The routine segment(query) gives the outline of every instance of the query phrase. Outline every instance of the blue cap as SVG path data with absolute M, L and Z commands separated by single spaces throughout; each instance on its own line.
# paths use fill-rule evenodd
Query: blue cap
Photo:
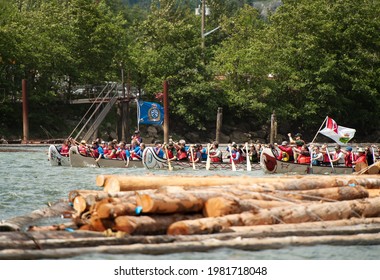
M 352 147 L 348 146 L 346 147 L 346 151 L 352 151 Z

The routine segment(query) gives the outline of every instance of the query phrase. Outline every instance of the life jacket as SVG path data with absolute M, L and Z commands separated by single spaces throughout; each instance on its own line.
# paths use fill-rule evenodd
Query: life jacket
M 345 156 L 345 166 L 350 167 L 352 167 L 353 156 L 351 152 L 347 152 Z
M 69 147 L 68 145 L 64 145 L 61 147 L 60 154 L 63 156 L 68 157 L 69 155 Z
M 367 164 L 369 164 L 367 162 L 366 155 L 361 155 L 363 156 L 359 156 L 356 161 L 356 163 L 363 162 Z
M 278 159 L 286 162 L 289 161 L 290 158 L 288 153 L 284 151 L 281 151 L 279 154 Z
M 169 160 L 170 159 L 174 157 L 173 151 L 170 149 L 167 150 L 168 156 Z
M 98 158 L 99 156 L 99 154 L 98 149 L 92 149 L 92 155 L 94 158 Z
M 115 149 L 111 149 L 113 150 L 108 150 L 107 158 L 112 159 L 113 159 L 117 158 L 116 151 Z
M 78 148 L 79 153 L 85 156 L 87 156 L 87 147 L 83 145 L 79 145 Z
M 193 151 L 192 155 L 190 151 L 188 153 L 188 158 L 190 162 L 194 162 L 196 161 L 198 157 L 197 156 L 197 151 Z M 193 153 L 193 158 L 192 156 Z
M 239 152 L 234 150 L 233 149 L 231 153 L 232 155 L 230 161 L 231 163 L 232 161 L 232 160 L 236 163 L 242 162 L 241 161 L 241 156 Z
M 213 150 L 210 150 L 209 154 L 210 154 L 210 158 L 211 162 L 223 162 L 222 155 L 222 151 L 221 153 L 219 149 L 214 150 L 216 149 L 211 149 Z M 220 152 L 218 157 L 211 157 L 211 156 L 215 156 L 218 152 Z
M 182 160 L 187 159 L 187 153 L 185 149 L 186 148 L 180 148 L 177 152 L 177 156 L 178 160 Z
M 301 154 L 302 155 L 299 155 L 297 159 L 298 163 L 303 164 L 310 164 L 311 158 L 310 160 L 310 156 L 306 156 Z

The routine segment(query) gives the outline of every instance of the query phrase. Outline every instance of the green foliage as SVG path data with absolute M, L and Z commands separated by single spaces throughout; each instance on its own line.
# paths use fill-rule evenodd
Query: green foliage
M 0 0 L 0 91 L 5 97 L 1 107 L 1 127 L 9 127 L 10 115 L 16 114 L 17 99 L 21 96 L 21 79 L 27 79 L 31 105 L 52 108 L 70 98 L 70 93 L 75 85 L 99 84 L 103 81 L 121 81 L 121 69 L 125 74 L 129 84 L 145 94 L 141 98 L 152 101 L 156 92 L 161 92 L 164 79 L 169 81 L 170 115 L 182 122 L 181 127 L 203 130 L 214 126 L 217 108 L 223 106 L 227 121 L 242 122 L 252 122 L 252 129 L 267 123 L 274 109 L 279 120 L 279 131 L 283 127 L 314 133 L 327 114 L 343 125 L 357 128 L 359 137 L 369 135 L 378 130 L 380 119 L 378 112 L 380 107 L 379 89 L 380 85 L 380 42 L 378 34 L 380 27 L 380 2 L 368 0 L 347 1 L 339 0 L 290 0 L 276 1 L 207 0 L 207 4 L 212 13 L 205 18 L 205 32 L 219 28 L 204 38 L 205 48 L 201 47 L 201 17 L 194 15 L 194 8 L 200 4 L 199 0 L 163 0 L 141 1 L 104 0 Z M 55 116 L 41 116 L 40 112 L 32 112 L 32 119 L 54 126 Z

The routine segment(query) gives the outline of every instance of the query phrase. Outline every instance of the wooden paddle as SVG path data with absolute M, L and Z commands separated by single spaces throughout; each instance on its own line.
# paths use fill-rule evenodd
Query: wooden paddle
M 206 166 L 206 170 L 209 170 L 211 165 L 210 150 L 210 145 L 208 142 L 207 147 L 207 155 Z
M 190 148 L 191 158 L 192 164 L 194 171 L 196 169 L 194 159 L 193 145 L 191 145 Z
M 167 160 L 168 165 L 168 169 L 169 171 L 173 171 L 173 168 L 169 159 L 167 147 L 168 146 L 164 145 L 164 148 Z
M 247 167 L 247 171 L 251 171 L 251 165 L 249 155 L 248 144 L 246 141 L 245 145 L 246 149 L 246 157 Z
M 231 163 L 232 167 L 232 171 L 236 171 L 236 168 L 235 163 L 232 156 L 232 149 L 231 145 L 228 145 L 228 147 L 230 155 Z

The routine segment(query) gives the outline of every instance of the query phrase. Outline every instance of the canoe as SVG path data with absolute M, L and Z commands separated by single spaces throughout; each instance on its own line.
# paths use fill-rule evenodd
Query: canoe
M 158 156 L 154 151 L 153 147 L 148 147 L 144 149 L 142 160 L 144 166 L 148 169 L 168 169 L 168 164 L 167 159 L 158 157 Z M 224 159 L 224 162 L 220 162 L 216 163 L 212 162 L 210 164 L 210 170 L 233 170 L 229 159 Z M 193 169 L 193 163 L 186 161 L 171 161 L 171 166 L 172 164 L 173 169 Z M 194 163 L 195 169 L 199 170 L 202 169 L 206 169 L 206 161 L 202 161 L 200 162 Z M 247 165 L 245 161 L 241 163 L 235 164 L 237 170 L 247 170 Z M 260 170 L 260 163 L 251 163 L 251 170 Z
M 70 158 L 65 156 L 62 156 L 59 152 L 58 148 L 54 145 L 50 145 L 48 151 L 48 159 L 50 162 L 52 166 L 70 166 Z
M 286 161 L 288 162 L 282 161 L 277 159 L 272 149 L 270 148 L 264 148 L 261 153 L 260 160 L 260 164 L 265 173 L 285 173 L 308 174 L 353 174 L 353 168 L 344 166 L 338 166 L 334 165 L 333 168 L 331 165 L 319 166 L 310 166 L 310 164 L 300 164 L 292 162 Z
M 143 164 L 141 160 L 129 160 L 125 161 L 121 159 L 100 159 L 97 163 L 94 158 L 90 156 L 85 156 L 79 153 L 77 146 L 72 146 L 69 151 L 70 162 L 72 167 L 81 167 L 114 168 L 144 168 Z

